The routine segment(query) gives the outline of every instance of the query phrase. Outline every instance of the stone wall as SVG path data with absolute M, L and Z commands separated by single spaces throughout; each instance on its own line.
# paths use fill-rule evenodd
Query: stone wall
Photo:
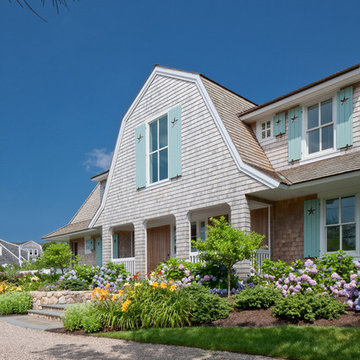
M 92 297 L 90 291 L 54 291 L 50 292 L 40 291 L 30 291 L 33 299 L 33 309 L 36 310 L 41 309 L 41 305 L 59 305 L 79 303 L 86 302 L 90 301 Z

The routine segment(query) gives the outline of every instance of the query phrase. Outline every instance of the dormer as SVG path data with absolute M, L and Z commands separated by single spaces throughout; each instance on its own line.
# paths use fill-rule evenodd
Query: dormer
M 92 177 L 91 180 L 99 183 L 100 185 L 100 201 L 102 200 L 104 193 L 108 176 L 109 172 L 109 170 L 106 170 L 106 171 Z

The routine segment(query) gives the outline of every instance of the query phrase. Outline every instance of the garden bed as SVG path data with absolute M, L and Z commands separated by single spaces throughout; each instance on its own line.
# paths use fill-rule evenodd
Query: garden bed
M 276 318 L 272 314 L 271 309 L 262 309 L 258 310 L 247 310 L 239 312 L 235 311 L 231 312 L 226 319 L 220 319 L 213 322 L 211 326 L 224 327 L 244 327 L 248 328 L 265 327 L 288 325 L 304 325 L 325 326 L 348 327 L 360 327 L 360 313 L 350 311 L 346 314 L 342 314 L 340 318 L 331 320 L 321 319 L 316 320 L 312 323 L 301 321 L 294 323 Z

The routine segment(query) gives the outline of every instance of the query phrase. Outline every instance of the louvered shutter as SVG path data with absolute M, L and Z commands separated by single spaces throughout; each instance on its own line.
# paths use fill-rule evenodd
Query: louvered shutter
M 310 200 L 305 200 L 304 203 L 304 257 L 318 257 L 320 254 L 320 199 L 312 199 Z
M 337 94 L 337 120 L 336 129 L 337 147 L 338 149 L 350 146 L 353 144 L 352 133 L 353 129 L 353 88 L 349 86 L 348 88 L 341 90 Z
M 285 134 L 285 112 L 281 112 L 283 113 L 278 114 L 273 117 L 273 126 L 274 136 L 278 136 L 284 134 Z
M 142 124 L 135 129 L 135 140 L 136 162 L 136 185 L 137 189 L 142 188 L 146 186 L 146 125 Z
M 288 161 L 290 162 L 301 159 L 301 151 L 302 129 L 302 111 L 300 106 L 295 108 L 288 111 L 288 122 L 289 126 L 288 135 Z
M 182 173 L 182 155 L 181 150 L 182 146 L 181 141 L 181 124 L 182 126 L 181 117 L 181 106 L 177 106 L 169 111 L 168 115 L 168 119 L 169 151 L 169 178 L 179 177 Z
M 113 234 L 113 259 L 117 259 L 118 257 L 118 234 Z

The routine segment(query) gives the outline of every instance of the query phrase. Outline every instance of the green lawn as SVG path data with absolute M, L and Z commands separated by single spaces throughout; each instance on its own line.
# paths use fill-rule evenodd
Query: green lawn
M 98 334 L 94 336 L 106 337 L 144 342 L 198 347 L 204 349 L 229 351 L 293 359 L 310 360 L 351 360 L 360 359 L 360 329 L 354 328 L 299 326 L 279 326 L 266 328 L 228 328 L 202 327 L 167 329 L 151 329 L 122 332 L 111 332 Z

